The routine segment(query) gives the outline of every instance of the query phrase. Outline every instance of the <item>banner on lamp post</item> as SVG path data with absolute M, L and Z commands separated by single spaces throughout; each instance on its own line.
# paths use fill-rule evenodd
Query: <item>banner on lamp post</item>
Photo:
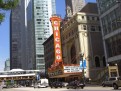
M 81 59 L 80 64 L 80 69 L 84 69 L 82 68 L 86 69 L 86 60 L 84 60 L 82 61 Z

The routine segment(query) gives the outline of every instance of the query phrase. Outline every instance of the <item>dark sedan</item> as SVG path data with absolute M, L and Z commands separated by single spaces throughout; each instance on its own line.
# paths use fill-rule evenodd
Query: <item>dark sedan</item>
M 56 88 L 60 87 L 61 89 L 63 86 L 62 82 L 56 81 L 55 82 L 51 82 L 50 85 L 51 88 L 55 87 Z
M 82 90 L 85 86 L 85 84 L 81 83 L 78 81 L 72 81 L 67 85 L 67 89 L 72 88 L 76 89 L 77 88 L 82 88 Z

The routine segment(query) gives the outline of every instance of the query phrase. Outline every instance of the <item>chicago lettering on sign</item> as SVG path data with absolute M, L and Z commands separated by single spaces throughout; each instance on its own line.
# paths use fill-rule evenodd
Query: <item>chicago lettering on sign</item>
M 55 58 L 55 63 L 58 62 L 62 62 L 62 56 L 61 45 L 60 32 L 60 24 L 61 18 L 56 16 L 54 16 L 49 20 L 51 20 L 53 28 L 54 42 Z

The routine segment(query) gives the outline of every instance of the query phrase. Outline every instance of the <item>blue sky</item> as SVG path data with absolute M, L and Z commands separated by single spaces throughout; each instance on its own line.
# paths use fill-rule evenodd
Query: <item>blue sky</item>
M 6 12 L 6 16 L 4 21 L 0 26 L 0 71 L 4 69 L 4 64 L 5 60 L 9 58 L 9 12 Z M 65 0 L 56 0 L 56 8 L 57 14 L 61 14 L 62 17 L 66 16 L 65 15 Z M 86 2 L 96 2 L 96 0 L 86 0 Z

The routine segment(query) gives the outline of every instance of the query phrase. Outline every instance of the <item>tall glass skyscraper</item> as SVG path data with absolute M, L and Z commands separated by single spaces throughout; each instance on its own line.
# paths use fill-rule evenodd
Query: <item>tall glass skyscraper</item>
M 10 34 L 10 59 L 11 69 L 16 68 L 21 68 L 25 70 L 28 69 L 37 69 L 42 71 L 45 72 L 45 67 L 44 54 L 44 50 L 43 43 L 52 33 L 52 29 L 50 19 L 51 15 L 56 13 L 55 0 L 20 0 L 19 5 L 18 4 L 17 8 L 13 9 L 11 13 Z
M 35 52 L 36 58 L 35 56 L 36 60 L 36 69 L 37 69 L 41 70 L 45 72 L 45 67 L 44 54 L 44 50 L 43 43 L 52 33 L 52 29 L 51 25 L 50 18 L 52 15 L 53 14 L 57 13 L 56 12 L 55 4 L 55 0 L 34 0 L 34 20 L 35 36 L 35 48 L 36 48 L 35 50 L 36 54 Z
M 104 46 L 105 58 L 108 66 L 115 66 L 117 65 L 119 75 L 121 75 L 121 0 L 96 0 L 97 2 L 100 15 L 101 26 L 102 32 L 103 42 Z M 114 77 L 114 72 L 112 72 L 111 76 L 113 75 Z
M 33 51 L 35 51 L 34 42 L 35 41 L 34 34 L 33 20 L 32 13 L 33 12 L 32 5 L 32 0 L 20 0 L 18 6 L 14 9 L 12 9 L 10 17 L 10 68 L 13 69 L 20 68 L 25 70 L 34 69 L 36 68 L 35 63 L 36 65 L 35 60 L 35 55 L 34 57 L 35 52 Z

